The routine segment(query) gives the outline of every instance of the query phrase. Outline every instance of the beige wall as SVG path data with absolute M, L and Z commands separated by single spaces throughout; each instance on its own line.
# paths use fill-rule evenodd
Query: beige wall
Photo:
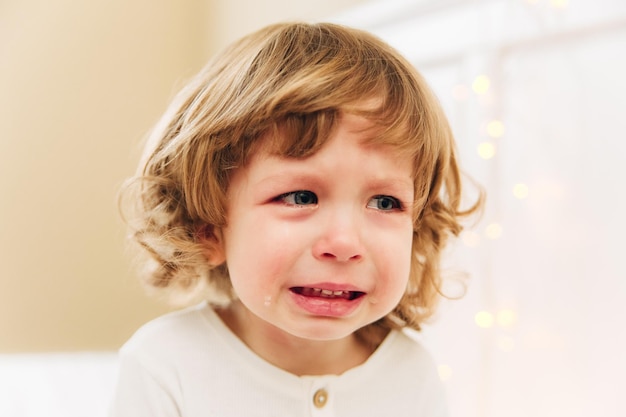
M 208 10 L 212 24 L 210 35 L 214 46 L 219 48 L 247 33 L 270 23 L 283 20 L 301 20 L 305 21 L 320 20 L 349 8 L 366 2 L 366 0 L 317 0 L 313 1 L 265 0 L 223 0 L 213 2 L 213 6 Z
M 138 154 L 138 144 L 182 81 L 198 69 L 212 52 L 244 33 L 276 20 L 322 18 L 359 0 L 344 0 L 309 2 L 257 1 L 206 2 L 190 0 L 94 0 L 86 2 L 67 0 L 3 0 L 0 4 L 0 352 L 56 350 L 115 349 L 142 323 L 167 309 L 144 295 L 134 278 L 124 251 L 124 228 L 118 216 L 115 195 L 122 180 L 133 172 Z

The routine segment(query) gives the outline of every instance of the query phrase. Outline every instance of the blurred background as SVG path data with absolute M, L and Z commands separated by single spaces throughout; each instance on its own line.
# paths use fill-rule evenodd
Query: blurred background
M 116 351 L 140 324 L 168 310 L 166 306 L 144 295 L 131 270 L 124 242 L 124 227 L 117 212 L 116 193 L 123 180 L 134 172 L 141 141 L 175 93 L 213 54 L 237 38 L 269 23 L 285 20 L 330 20 L 369 30 L 391 43 L 411 60 L 431 84 L 451 120 L 465 171 L 488 189 L 488 205 L 481 221 L 462 235 L 446 254 L 446 269 L 452 278 L 464 277 L 468 292 L 462 300 L 444 302 L 437 317 L 421 336 L 435 356 L 449 395 L 452 417 L 623 416 L 626 363 L 626 266 L 623 260 L 626 202 L 622 191 L 626 170 L 626 4 L 621 0 L 322 0 L 314 2 L 284 2 L 277 0 L 91 0 L 0 0 L 0 415 L 15 417 L 48 416 L 104 416 L 116 375 Z M 450 292 L 456 292 L 458 279 L 451 279 Z

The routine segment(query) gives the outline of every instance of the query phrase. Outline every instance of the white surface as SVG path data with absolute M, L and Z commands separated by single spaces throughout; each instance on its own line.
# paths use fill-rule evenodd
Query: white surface
M 104 417 L 108 410 L 117 374 L 117 353 L 89 353 L 81 353 L 0 355 L 0 416 L 5 417 Z

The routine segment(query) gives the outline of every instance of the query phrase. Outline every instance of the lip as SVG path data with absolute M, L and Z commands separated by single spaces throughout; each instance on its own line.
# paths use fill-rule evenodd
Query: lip
M 301 309 L 312 315 L 326 317 L 334 317 L 338 318 L 348 316 L 356 310 L 364 299 L 365 293 L 353 287 L 334 283 L 321 283 L 299 287 L 291 287 L 289 291 L 291 298 L 296 305 Z
M 309 284 L 303 285 L 294 285 L 290 288 L 304 287 L 309 288 L 317 288 L 330 290 L 335 291 L 343 291 L 366 292 L 361 289 L 352 285 L 333 282 L 320 282 L 318 283 Z

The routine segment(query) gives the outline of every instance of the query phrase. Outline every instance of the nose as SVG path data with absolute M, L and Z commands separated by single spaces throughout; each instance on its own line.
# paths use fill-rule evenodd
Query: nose
M 362 260 L 364 251 L 362 244 L 360 223 L 357 214 L 350 210 L 343 210 L 330 213 L 325 220 L 324 224 L 320 227 L 319 236 L 313 246 L 313 254 L 317 259 L 324 260 L 332 260 L 340 262 L 357 261 Z

